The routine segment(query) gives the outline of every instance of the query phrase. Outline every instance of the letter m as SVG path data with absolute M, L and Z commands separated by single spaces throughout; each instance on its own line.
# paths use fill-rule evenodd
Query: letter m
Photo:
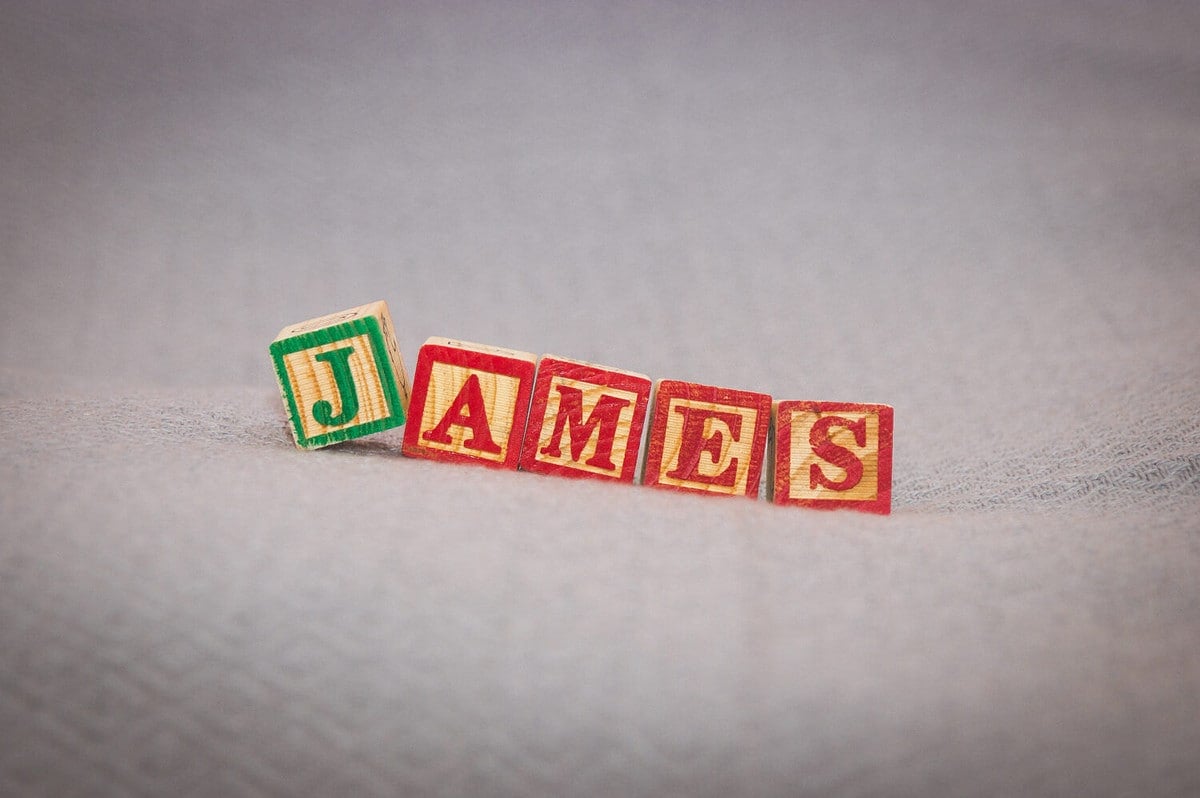
M 556 385 L 560 398 L 553 433 L 548 444 L 539 451 L 543 455 L 556 458 L 562 457 L 561 441 L 564 433 L 569 434 L 571 459 L 578 462 L 588 442 L 593 436 L 597 436 L 595 452 L 584 464 L 611 471 L 617 468 L 611 459 L 621 411 L 630 404 L 629 400 L 610 395 L 601 394 L 587 419 L 583 420 L 583 390 L 563 385 Z

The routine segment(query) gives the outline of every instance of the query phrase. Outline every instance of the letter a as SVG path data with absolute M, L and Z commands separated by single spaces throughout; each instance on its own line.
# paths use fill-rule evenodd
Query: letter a
M 459 393 L 440 422 L 422 436 L 427 441 L 449 445 L 453 442 L 448 430 L 452 426 L 463 426 L 471 431 L 472 437 L 461 444 L 466 448 L 493 454 L 501 454 L 501 449 L 492 438 L 479 379 L 476 374 L 470 374 Z

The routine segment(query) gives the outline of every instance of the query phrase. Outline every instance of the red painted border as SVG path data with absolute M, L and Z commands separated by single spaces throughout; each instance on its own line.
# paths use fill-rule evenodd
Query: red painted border
M 778 402 L 776 409 L 777 420 L 773 434 L 776 453 L 773 478 L 773 502 L 782 505 L 793 505 L 825 510 L 850 509 L 884 515 L 890 514 L 893 446 L 894 410 L 891 406 L 879 404 L 807 401 L 789 401 Z M 790 474 L 791 417 L 794 411 L 825 412 L 860 412 L 876 414 L 879 420 L 879 446 L 877 474 L 878 482 L 877 497 L 872 500 L 792 499 L 788 497 Z
M 524 359 L 476 350 L 464 343 L 464 348 L 427 343 L 419 351 L 411 390 L 408 422 L 405 427 L 402 452 L 406 456 L 446 462 L 466 463 L 501 469 L 517 469 L 519 462 L 535 369 L 535 364 Z M 427 394 L 432 366 L 436 362 L 461 366 L 488 373 L 513 377 L 520 380 L 516 401 L 513 426 L 509 433 L 505 461 L 498 462 L 461 453 L 429 448 L 419 441 L 420 426 Z
M 521 470 L 563 477 L 632 483 L 635 475 L 652 383 L 648 377 L 617 371 L 593 364 L 546 355 L 539 361 L 521 457 Z M 536 450 L 548 405 L 551 380 L 557 376 L 631 392 L 637 394 L 624 460 L 619 475 L 604 475 L 564 465 L 545 462 L 536 458 Z
M 772 398 L 767 394 L 674 380 L 659 380 L 657 387 L 643 467 L 643 484 L 660 489 L 689 493 L 720 496 L 741 495 L 757 499 L 759 490 L 771 413 Z M 670 400 L 676 398 L 753 409 L 757 411 L 747 483 L 744 494 L 720 493 L 658 482 L 664 453 L 664 440 Z

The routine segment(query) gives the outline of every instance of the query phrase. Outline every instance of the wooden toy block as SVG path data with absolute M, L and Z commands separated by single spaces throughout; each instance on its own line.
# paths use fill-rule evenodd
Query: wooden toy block
M 402 451 L 405 455 L 452 462 L 474 463 L 497 468 L 517 469 L 534 379 L 536 360 L 534 354 L 441 338 L 429 338 L 419 351 L 413 383 L 410 420 L 405 429 Z
M 546 354 L 539 361 L 521 459 L 521 470 L 568 477 L 603 479 L 633 483 L 651 387 L 651 380 L 643 375 Z
M 283 328 L 269 348 L 296 443 L 300 448 L 311 449 L 404 425 L 410 400 L 407 379 L 386 302 L 378 301 Z
M 643 470 L 643 484 L 666 489 L 757 497 L 771 412 L 771 397 L 765 394 L 671 380 L 660 380 L 657 384 Z
M 772 443 L 775 450 L 773 479 L 769 483 L 769 496 L 773 502 L 823 509 L 851 509 L 880 514 L 890 514 L 893 428 L 893 407 L 877 404 L 794 401 L 781 401 L 774 404 Z

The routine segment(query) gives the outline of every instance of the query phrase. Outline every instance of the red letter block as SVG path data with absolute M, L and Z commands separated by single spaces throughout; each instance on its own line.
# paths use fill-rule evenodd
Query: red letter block
M 522 470 L 571 477 L 590 477 L 633 483 L 651 385 L 650 379 L 642 375 L 546 355 L 539 363 L 521 460 Z
M 774 405 L 775 427 L 772 441 L 776 451 L 772 500 L 778 504 L 790 504 L 825 509 L 849 508 L 880 514 L 890 514 L 893 423 L 893 408 L 885 405 L 824 402 L 782 401 Z
M 429 338 L 419 351 L 402 451 L 405 455 L 447 461 L 477 463 L 493 467 L 515 469 L 518 464 L 533 380 L 536 358 L 533 354 L 439 338 Z
M 643 476 L 643 484 L 668 489 L 757 497 L 771 410 L 771 398 L 764 394 L 669 380 L 659 380 L 657 387 Z

